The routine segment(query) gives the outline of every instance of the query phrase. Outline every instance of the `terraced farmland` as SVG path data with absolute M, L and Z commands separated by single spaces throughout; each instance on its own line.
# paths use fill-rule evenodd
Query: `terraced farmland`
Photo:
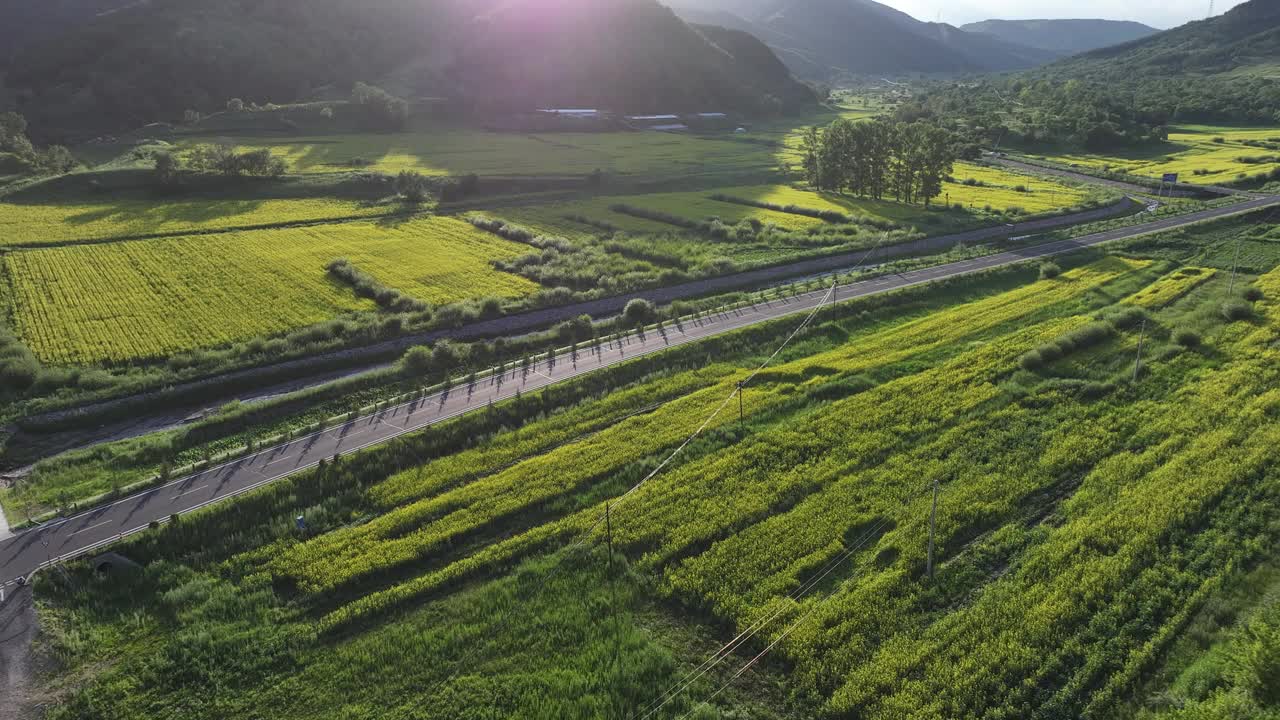
M 19 251 L 4 256 L 12 312 L 19 335 L 41 359 L 52 363 L 79 364 L 165 358 L 169 354 L 283 332 L 331 319 L 345 312 L 374 310 L 374 306 L 327 277 L 325 267 L 332 260 L 343 256 L 387 286 L 437 305 L 481 296 L 518 297 L 536 290 L 534 283 L 493 269 L 491 261 L 521 255 L 527 248 L 476 230 L 460 220 L 430 217 L 389 228 L 366 222 Z
M 77 241 L 187 233 L 212 230 L 383 215 L 393 208 L 325 198 L 299 199 L 222 200 L 175 200 L 163 203 L 141 200 L 91 203 L 19 204 L 0 202 L 0 247 L 29 247 Z

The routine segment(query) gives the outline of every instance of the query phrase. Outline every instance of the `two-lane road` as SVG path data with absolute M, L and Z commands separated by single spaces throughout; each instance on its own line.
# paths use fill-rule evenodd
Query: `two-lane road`
M 280 445 L 64 520 L 55 521 L 0 542 L 0 584 L 24 577 L 49 562 L 83 555 L 147 527 L 152 521 L 165 521 L 174 514 L 188 512 L 234 496 L 311 467 L 323 459 L 369 447 L 497 402 L 590 372 L 641 356 L 762 322 L 808 312 L 820 304 L 828 291 L 824 290 L 726 313 L 669 330 L 666 339 L 653 332 L 643 341 L 633 337 L 625 345 L 604 347 L 598 354 L 583 352 L 576 363 L 563 356 L 553 363 L 542 362 L 525 378 L 519 370 L 507 374 L 501 382 L 488 378 L 470 389 L 463 387 L 386 410 L 325 431 Z M 1268 207 L 1280 206 L 1280 197 L 1271 197 L 1140 225 L 849 284 L 837 288 L 837 302 L 873 295 L 1034 259 L 1063 254 L 1091 246 Z

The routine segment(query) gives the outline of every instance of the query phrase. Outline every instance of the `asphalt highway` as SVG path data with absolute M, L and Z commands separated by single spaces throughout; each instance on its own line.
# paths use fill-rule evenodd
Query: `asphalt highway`
M 828 292 L 827 288 L 782 301 L 776 300 L 683 324 L 683 329 L 670 328 L 666 337 L 651 332 L 644 340 L 633 337 L 621 345 L 604 346 L 597 355 L 583 351 L 576 362 L 563 356 L 550 363 L 544 360 L 525 377 L 520 369 L 505 374 L 501 382 L 494 378 L 391 408 L 187 477 L 64 520 L 53 521 L 0 542 L 0 587 L 30 574 L 46 564 L 91 554 L 133 533 L 146 529 L 152 521 L 167 521 L 173 514 L 190 512 L 315 466 L 321 459 L 351 453 L 512 397 L 518 391 L 524 393 L 648 354 L 770 320 L 809 312 L 822 303 Z M 837 288 L 835 302 L 869 296 L 1039 258 L 1069 253 L 1080 249 L 1258 209 L 1280 206 L 1280 195 L 1139 225 L 844 285 Z

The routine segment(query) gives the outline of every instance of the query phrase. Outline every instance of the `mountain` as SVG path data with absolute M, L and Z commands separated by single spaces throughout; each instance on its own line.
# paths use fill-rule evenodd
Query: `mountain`
M 26 47 L 48 41 L 60 35 L 90 22 L 95 18 L 139 2 L 139 0 L 0 0 L 0 18 L 4 18 L 4 23 L 0 23 L 0 59 L 14 55 Z
M 1092 51 L 1050 66 L 1049 71 L 1073 76 L 1138 78 L 1151 77 L 1203 76 L 1229 73 L 1272 72 L 1280 62 L 1280 3 L 1275 0 L 1251 0 L 1218 17 L 1192 23 L 1140 40 Z
M 953 73 L 1001 71 L 1034 67 L 1061 56 L 1057 53 L 1013 43 L 991 34 L 968 32 L 947 24 L 921 22 L 897 10 L 871 0 L 678 0 L 677 12 L 691 22 L 716 23 L 750 32 L 765 41 L 798 75 L 814 79 L 829 80 L 844 74 Z
M 90 117 L 98 128 L 123 128 L 181 115 L 185 109 L 216 110 L 233 96 L 260 103 L 304 100 L 323 88 L 349 88 L 357 80 L 394 83 L 393 90 L 409 96 L 447 96 L 479 111 L 536 106 L 601 106 L 626 111 L 720 110 L 762 113 L 813 102 L 813 92 L 780 69 L 768 48 L 750 36 L 695 29 L 654 0 L 206 0 L 154 0 L 90 18 L 56 42 L 35 46 L 17 55 L 7 69 L 6 85 L 37 133 L 65 132 L 83 128 Z
M 989 20 L 965 25 L 960 28 L 966 32 L 981 33 L 995 36 L 1007 42 L 1037 48 L 1062 55 L 1074 55 L 1092 50 L 1121 44 L 1145 38 L 1161 31 L 1138 22 L 1091 19 L 1050 19 L 1046 20 Z

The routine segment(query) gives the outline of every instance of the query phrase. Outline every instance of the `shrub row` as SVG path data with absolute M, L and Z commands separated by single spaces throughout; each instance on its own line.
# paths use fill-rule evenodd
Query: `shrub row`
M 855 218 L 847 214 L 837 211 L 803 207 L 793 204 L 784 205 L 738 197 L 720 193 L 709 195 L 711 200 L 760 208 L 790 214 L 810 217 L 823 220 L 828 222 L 848 224 L 856 222 Z
M 1024 369 L 1034 371 L 1078 351 L 1099 345 L 1112 337 L 1117 329 L 1109 323 L 1098 321 L 1065 334 L 1024 354 L 1020 360 L 1020 364 Z
M 350 286 L 358 296 L 373 300 L 381 309 L 392 312 L 423 312 L 429 309 L 425 302 L 404 294 L 399 290 L 382 285 L 373 277 L 362 271 L 345 258 L 332 260 L 327 267 L 327 271 L 333 278 Z

